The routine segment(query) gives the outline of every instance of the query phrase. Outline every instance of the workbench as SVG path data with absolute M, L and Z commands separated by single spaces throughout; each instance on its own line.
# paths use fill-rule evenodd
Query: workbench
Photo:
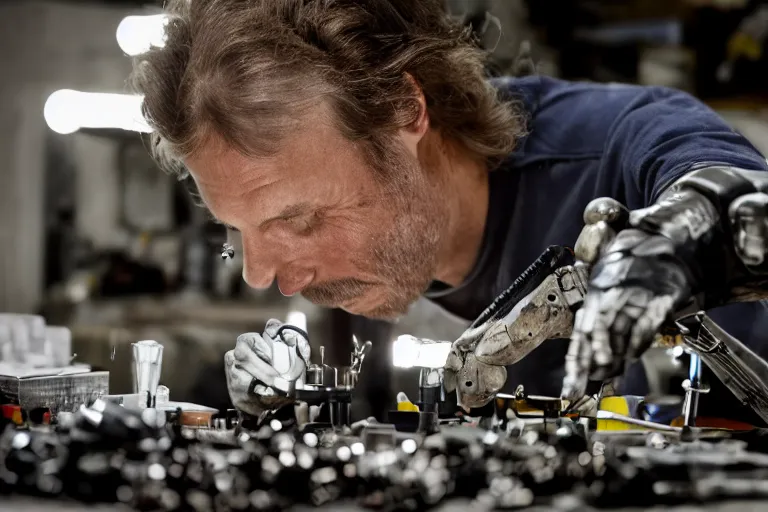
M 14 512 L 132 512 L 130 508 L 114 504 L 90 505 L 67 502 L 20 497 L 1 499 L 3 503 L 2 510 L 10 510 Z M 580 512 L 691 512 L 765 512 L 768 508 L 768 501 L 747 501 L 736 500 L 703 505 L 698 504 L 672 507 L 661 506 L 652 508 L 597 509 L 580 506 L 576 509 Z M 294 512 L 369 512 L 374 510 L 359 507 L 349 503 L 337 503 L 318 508 L 301 506 L 293 508 Z M 435 512 L 462 512 L 470 509 L 468 500 L 451 500 L 431 510 Z M 549 507 L 531 507 L 523 509 L 517 509 L 521 512 L 548 512 L 554 510 Z

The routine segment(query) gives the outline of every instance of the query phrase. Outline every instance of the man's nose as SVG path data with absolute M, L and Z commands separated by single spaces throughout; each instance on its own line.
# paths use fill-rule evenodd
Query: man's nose
M 291 296 L 299 293 L 311 283 L 315 276 L 314 270 L 296 265 L 291 265 L 277 275 L 278 286 L 280 291 L 284 296 Z
M 271 286 L 275 279 L 276 269 L 279 263 L 272 255 L 270 249 L 264 246 L 258 247 L 243 237 L 243 279 L 251 288 L 258 289 L 267 289 Z

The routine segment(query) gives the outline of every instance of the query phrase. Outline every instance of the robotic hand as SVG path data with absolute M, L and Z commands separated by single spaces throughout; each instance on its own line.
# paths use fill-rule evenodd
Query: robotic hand
M 562 247 L 551 247 L 454 342 L 445 366 L 445 390 L 457 390 L 460 406 L 482 407 L 500 391 L 506 380 L 505 366 L 518 362 L 546 339 L 571 336 L 562 395 L 571 399 L 583 397 L 589 379 L 604 380 L 622 373 L 628 360 L 638 357 L 651 343 L 662 324 L 691 308 L 706 309 L 730 302 L 765 298 L 768 276 L 768 173 L 723 167 L 706 167 L 692 172 L 673 185 L 654 206 L 630 212 L 614 199 L 600 198 L 590 203 L 584 211 L 585 225 L 573 250 L 577 261 L 573 266 L 562 258 Z
M 444 369 L 443 384 L 446 391 L 451 392 L 456 389 L 457 395 L 457 404 L 468 412 L 470 408 L 482 407 L 492 400 L 496 394 L 500 391 L 506 382 L 507 376 L 506 367 L 498 365 L 480 362 L 472 351 L 460 348 L 454 345 L 451 349 Z
M 267 410 L 273 410 L 294 402 L 293 393 L 296 387 L 301 387 L 305 380 L 307 367 L 310 357 L 310 347 L 307 335 L 302 329 L 272 319 L 267 322 L 263 334 L 253 333 L 246 333 L 239 336 L 234 350 L 228 351 L 225 355 L 225 365 L 228 389 L 232 402 L 237 409 L 257 417 Z
M 597 259 L 604 248 L 626 224 L 629 213 L 621 204 L 609 197 L 593 200 L 586 208 L 584 214 L 585 227 L 579 237 L 573 253 L 561 246 L 551 246 L 504 292 L 492 304 L 453 345 L 445 370 L 445 384 L 447 392 L 456 387 L 459 405 L 466 407 L 482 407 L 501 390 L 506 380 L 505 366 L 517 363 L 547 339 L 568 338 L 572 335 L 575 313 L 582 304 L 586 293 L 590 267 Z M 578 261 L 574 264 L 574 255 Z
M 562 394 L 564 398 L 574 399 L 584 395 L 588 379 L 604 380 L 621 374 L 627 363 L 639 356 L 649 347 L 662 324 L 688 308 L 708 309 L 736 299 L 748 299 L 750 285 L 756 285 L 756 276 L 765 275 L 764 258 L 766 226 L 765 173 L 725 167 L 705 167 L 688 174 L 673 185 L 654 206 L 630 212 L 626 227 L 613 237 L 610 233 L 599 241 L 600 249 L 590 254 L 594 261 L 583 306 L 577 313 L 567 356 Z
M 754 274 L 766 274 L 768 266 L 768 195 L 764 192 L 755 192 L 738 198 L 729 206 L 729 216 L 734 236 L 734 244 L 737 255 Z
M 566 359 L 566 374 L 562 393 L 564 398 L 577 398 L 584 395 L 588 379 L 605 380 L 623 372 L 625 360 L 637 358 L 649 347 L 660 327 L 691 295 L 692 285 L 686 265 L 676 257 L 672 240 L 636 229 L 629 229 L 619 233 L 606 248 L 605 252 L 593 269 L 583 306 L 575 315 L 574 328 Z
M 586 274 L 584 269 L 572 267 L 572 254 L 564 247 L 554 246 L 549 248 L 503 293 L 493 303 L 451 347 L 444 374 L 444 382 L 447 391 L 457 390 L 458 403 L 465 408 L 480 407 L 488 403 L 505 384 L 507 376 L 505 366 L 518 362 L 547 339 L 569 337 L 572 329 L 574 306 L 579 305 L 586 289 Z

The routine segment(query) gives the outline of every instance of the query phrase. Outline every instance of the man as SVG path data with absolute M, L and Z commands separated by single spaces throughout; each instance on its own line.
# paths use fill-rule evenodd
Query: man
M 182 0 L 169 2 L 166 46 L 143 55 L 136 63 L 134 83 L 144 98 L 144 115 L 155 130 L 155 152 L 170 169 L 187 171 L 212 215 L 241 237 L 246 283 L 260 289 L 276 282 L 284 295 L 302 294 L 314 303 L 373 318 L 397 318 L 422 294 L 457 316 L 472 320 L 550 244 L 573 245 L 583 225 L 582 212 L 590 199 L 612 196 L 633 211 L 655 204 L 674 182 L 700 168 L 767 170 L 766 159 L 711 111 L 686 94 L 661 88 L 573 83 L 540 77 L 488 81 L 483 70 L 483 53 L 445 16 L 439 0 L 316 0 Z M 668 312 L 706 286 L 700 254 L 711 254 L 712 237 L 666 240 L 660 253 L 643 249 L 660 236 L 653 222 L 635 226 L 636 238 L 622 241 L 615 255 L 629 268 L 613 285 L 621 300 L 608 302 L 605 290 L 592 286 L 584 309 L 593 313 L 576 324 L 574 336 L 599 343 L 610 338 L 611 351 L 595 350 L 591 370 L 621 367 L 635 328 L 643 345 Z M 282 402 L 274 391 L 301 377 L 308 350 L 304 337 L 274 322 L 261 334 L 244 334 L 227 358 L 230 391 L 236 406 L 253 414 Z M 540 394 L 560 394 L 567 340 L 548 341 L 510 372 L 509 382 Z M 760 350 L 767 318 L 760 303 L 733 307 L 715 316 L 733 334 Z M 689 211 L 704 212 L 707 232 L 720 230 L 714 206 L 697 196 Z M 662 204 L 654 213 L 676 218 L 675 205 Z M 632 282 L 633 270 L 638 268 L 645 277 Z M 655 285 L 654 275 L 665 275 L 662 285 Z M 628 382 L 642 388 L 641 377 Z

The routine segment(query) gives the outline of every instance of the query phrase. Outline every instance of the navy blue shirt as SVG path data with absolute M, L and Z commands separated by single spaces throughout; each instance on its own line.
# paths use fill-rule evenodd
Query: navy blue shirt
M 513 153 L 490 177 L 490 204 L 482 248 L 477 263 L 464 283 L 455 289 L 435 282 L 425 295 L 446 310 L 466 320 L 472 320 L 550 245 L 573 246 L 582 228 L 584 207 L 593 199 L 605 196 L 615 198 L 632 210 L 652 205 L 667 186 L 688 172 L 695 165 L 705 163 L 722 164 L 755 170 L 768 170 L 766 158 L 708 107 L 686 93 L 660 87 L 569 82 L 545 77 L 530 77 L 498 80 L 498 88 L 515 99 L 527 118 L 528 134 Z M 522 383 L 531 394 L 560 395 L 567 340 L 549 340 L 521 362 L 509 368 L 508 390 Z M 717 322 L 764 357 L 768 355 L 768 310 L 763 303 L 730 305 L 710 313 Z M 625 392 L 645 394 L 645 378 L 633 369 L 627 377 Z M 716 392 L 709 402 L 721 399 Z

